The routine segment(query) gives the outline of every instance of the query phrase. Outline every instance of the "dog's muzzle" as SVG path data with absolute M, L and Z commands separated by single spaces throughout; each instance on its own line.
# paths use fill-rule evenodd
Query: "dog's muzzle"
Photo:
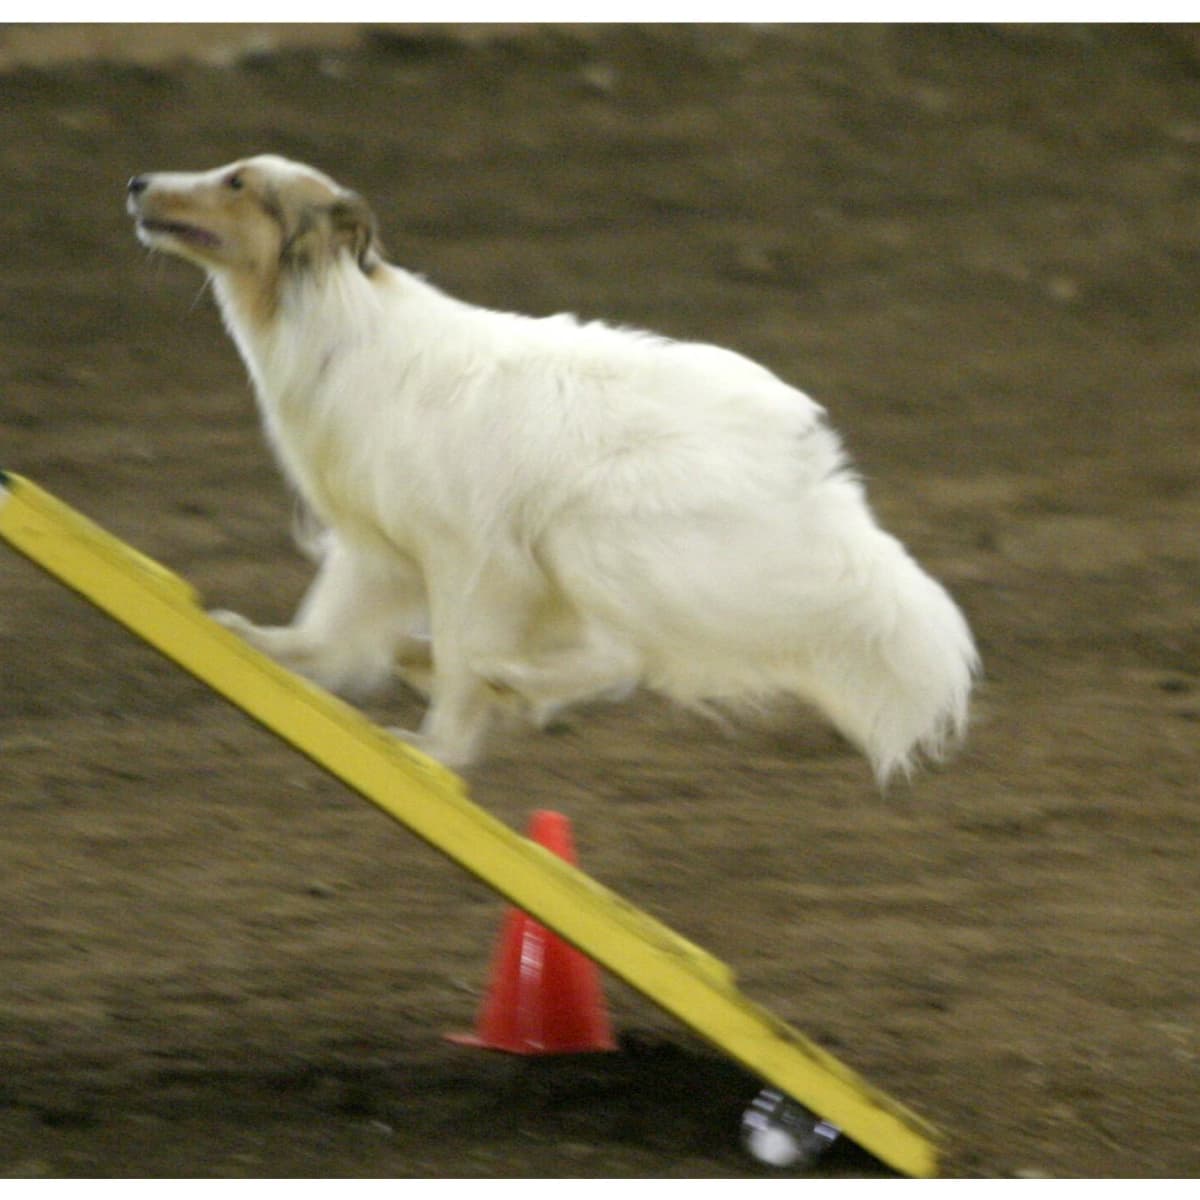
M 165 235 L 203 247 L 214 247 L 220 244 L 220 239 L 209 230 L 184 222 L 155 218 L 144 213 L 143 198 L 150 187 L 151 177 L 147 175 L 136 175 L 128 181 L 126 205 L 127 211 L 137 222 L 137 232 L 140 238 L 149 245 L 156 236 Z

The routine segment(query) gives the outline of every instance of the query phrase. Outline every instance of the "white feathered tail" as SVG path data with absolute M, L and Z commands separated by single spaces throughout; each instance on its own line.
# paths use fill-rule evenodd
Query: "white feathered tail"
M 961 740 L 966 731 L 969 698 L 979 659 L 965 619 L 944 588 L 921 569 L 897 540 L 877 529 L 862 564 L 864 586 L 835 588 L 839 600 L 814 651 L 814 670 L 800 688 L 869 759 L 881 786 L 896 772 L 909 773 L 920 760 L 938 761 Z
M 645 685 L 689 707 L 759 706 L 784 693 L 812 703 L 868 757 L 879 782 L 946 754 L 964 735 L 978 656 L 965 618 L 944 588 L 921 569 L 900 542 L 877 525 L 858 480 L 845 468 L 839 440 L 826 428 L 809 437 L 811 478 L 790 494 L 742 512 L 726 507 L 706 518 L 692 513 L 675 527 L 658 519 L 592 515 L 547 540 L 547 565 L 576 610 L 634 651 Z

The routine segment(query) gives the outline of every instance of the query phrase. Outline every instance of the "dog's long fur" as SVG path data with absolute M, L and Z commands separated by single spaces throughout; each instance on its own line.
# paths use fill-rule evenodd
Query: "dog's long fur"
M 284 471 L 325 530 L 320 569 L 291 626 L 263 628 L 229 613 L 220 618 L 284 664 L 335 690 L 363 692 L 432 649 L 430 704 L 417 743 L 452 766 L 476 761 L 497 705 L 515 699 L 537 718 L 572 703 L 646 686 L 685 704 L 759 702 L 784 692 L 810 701 L 867 754 L 881 782 L 962 735 L 977 658 L 968 626 L 950 597 L 875 520 L 821 407 L 759 365 L 716 346 L 683 343 L 562 316 L 538 319 L 475 308 L 384 261 L 370 212 L 360 198 L 313 169 L 270 155 L 204 173 L 142 175 L 130 182 L 129 205 L 143 243 L 197 262 L 210 274 L 221 312 L 253 378 L 266 431 Z

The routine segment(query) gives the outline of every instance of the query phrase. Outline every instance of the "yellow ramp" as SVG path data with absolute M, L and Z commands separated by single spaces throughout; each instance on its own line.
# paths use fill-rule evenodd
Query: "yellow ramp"
M 938 1134 L 925 1122 L 738 991 L 732 969 L 540 846 L 509 829 L 471 801 L 460 777 L 379 729 L 352 707 L 283 669 L 208 618 L 190 585 L 21 476 L 0 473 L 0 535 L 17 549 L 510 901 L 546 925 L 758 1076 L 842 1130 L 845 1135 L 901 1173 L 924 1178 L 938 1173 Z

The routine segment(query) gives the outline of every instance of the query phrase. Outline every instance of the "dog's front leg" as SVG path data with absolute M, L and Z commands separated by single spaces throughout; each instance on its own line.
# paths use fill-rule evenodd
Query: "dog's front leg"
M 516 552 L 503 553 L 493 548 L 472 571 L 448 555 L 443 561 L 431 565 L 427 578 L 432 636 L 432 665 L 430 701 L 419 733 L 396 731 L 400 737 L 450 767 L 463 768 L 478 761 L 500 701 L 498 689 L 484 670 L 485 664 L 513 655 L 545 590 L 545 582 L 534 566 Z
M 418 732 L 395 730 L 397 736 L 451 768 L 465 768 L 478 761 L 493 719 L 496 702 L 495 690 L 471 667 L 461 637 L 438 632 L 436 618 L 431 669 L 428 679 L 429 704 Z
M 430 703 L 418 732 L 399 730 L 392 731 L 404 741 L 449 767 L 456 769 L 466 768 L 478 761 L 492 722 L 494 700 L 486 684 L 476 676 L 466 675 L 452 679 L 435 669 Z
M 425 596 L 423 584 L 415 565 L 399 559 L 384 563 L 334 541 L 330 546 L 291 626 L 260 626 L 233 612 L 214 611 L 211 617 L 284 666 L 329 689 L 353 696 L 368 695 L 389 678 L 396 653 L 419 660 L 429 645 L 413 634 L 424 624 Z
M 446 614 L 439 622 L 435 608 L 433 641 L 430 646 L 432 653 L 428 671 L 418 671 L 427 685 L 429 702 L 419 731 L 393 730 L 400 738 L 449 767 L 462 768 L 472 765 L 480 756 L 492 721 L 495 702 L 495 692 L 470 664 L 461 633 L 461 613 L 449 626 L 456 634 L 450 635 Z

